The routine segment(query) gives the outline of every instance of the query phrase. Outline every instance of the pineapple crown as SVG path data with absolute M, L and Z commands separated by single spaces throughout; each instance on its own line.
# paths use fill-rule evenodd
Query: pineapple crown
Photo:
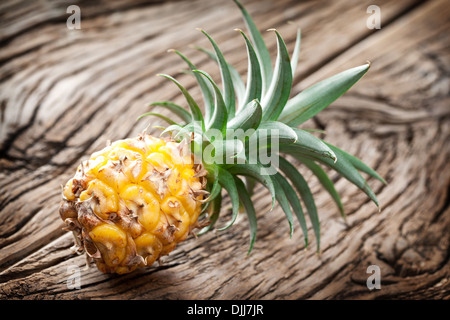
M 213 161 L 206 163 L 201 154 L 213 141 L 207 132 L 217 130 L 226 137 L 229 131 L 238 129 L 249 130 L 257 137 L 264 133 L 270 135 L 276 132 L 277 148 L 267 138 L 265 144 L 260 141 L 258 147 L 270 153 L 290 155 L 309 169 L 316 177 L 338 206 L 341 215 L 345 218 L 343 205 L 331 179 L 321 165 L 331 168 L 362 190 L 379 207 L 378 200 L 366 181 L 361 175 L 360 171 L 385 183 L 384 179 L 359 159 L 316 137 L 307 130 L 296 128 L 320 112 L 352 87 L 369 69 L 370 63 L 347 70 L 322 81 L 304 90 L 290 98 L 294 72 L 297 64 L 301 41 L 301 32 L 299 28 L 294 49 L 291 57 L 283 39 L 276 29 L 268 29 L 275 33 L 277 42 L 277 57 L 273 68 L 269 52 L 260 32 L 242 4 L 234 0 L 242 14 L 251 39 L 242 30 L 236 29 L 243 37 L 247 49 L 248 61 L 247 81 L 245 85 L 237 70 L 226 61 L 218 45 L 206 31 L 199 29 L 210 41 L 213 51 L 196 47 L 218 63 L 222 82 L 222 89 L 217 85 L 209 74 L 199 69 L 185 56 L 176 50 L 171 50 L 185 61 L 201 89 L 204 106 L 204 115 L 195 100 L 177 80 L 167 74 L 159 74 L 176 84 L 186 99 L 190 111 L 170 101 L 153 102 L 150 106 L 159 106 L 167 109 L 181 119 L 180 124 L 157 112 L 148 112 L 138 118 L 151 115 L 161 118 L 170 124 L 161 134 L 171 132 L 174 138 L 181 140 L 186 134 L 191 137 L 191 149 L 195 155 L 200 155 L 208 175 L 208 190 L 210 194 L 204 204 L 203 214 L 207 213 L 211 223 L 198 233 L 203 234 L 214 226 L 220 215 L 222 199 L 221 190 L 225 189 L 231 199 L 232 215 L 230 220 L 221 230 L 229 228 L 236 220 L 240 207 L 244 209 L 249 219 L 250 231 L 250 253 L 256 238 L 257 221 L 255 209 L 251 201 L 252 190 L 256 182 L 263 184 L 270 192 L 272 199 L 272 209 L 277 201 L 284 212 L 289 223 L 289 230 L 292 237 L 295 214 L 302 229 L 306 247 L 308 243 L 307 225 L 301 199 L 311 222 L 316 239 L 318 251 L 320 247 L 320 223 L 312 193 L 305 179 L 291 162 L 279 155 L 277 170 L 272 174 L 267 174 L 267 166 L 258 159 L 250 164 L 248 150 L 252 138 L 247 135 L 240 139 L 225 139 L 215 142 L 213 150 L 232 155 L 228 158 L 241 160 L 223 162 Z

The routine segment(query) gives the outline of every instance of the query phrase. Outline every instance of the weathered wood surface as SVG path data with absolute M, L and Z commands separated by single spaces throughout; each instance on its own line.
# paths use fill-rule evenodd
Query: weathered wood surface
M 78 2 L 82 12 L 81 30 L 67 30 L 66 2 L 3 1 L 0 5 L 0 122 L 0 298 L 5 299 L 23 298 L 28 299 L 301 299 L 450 298 L 450 210 L 449 205 L 450 159 L 450 79 L 450 8 L 447 1 L 387 0 L 358 2 L 350 1 L 243 1 L 260 29 L 277 28 L 291 50 L 295 39 L 295 27 L 286 23 L 290 20 L 302 27 L 303 39 L 295 92 L 327 76 L 370 60 L 373 66 L 366 76 L 342 98 L 304 127 L 326 129 L 326 140 L 360 157 L 387 179 L 388 185 L 369 179 L 381 203 L 381 213 L 361 192 L 337 175 L 333 175 L 348 215 L 347 222 L 343 221 L 331 199 L 306 171 L 315 195 L 322 225 L 321 253 L 316 255 L 314 239 L 309 250 L 305 250 L 299 226 L 290 240 L 287 223 L 280 208 L 266 214 L 270 202 L 266 191 L 259 187 L 254 199 L 259 218 L 257 242 L 251 255 L 247 256 L 249 232 L 245 218 L 226 232 L 218 232 L 187 240 L 165 259 L 165 264 L 123 276 L 104 275 L 95 269 L 81 270 L 81 290 L 69 290 L 66 284 L 69 265 L 84 266 L 84 257 L 71 253 L 72 237 L 62 231 L 58 211 L 60 187 L 73 173 L 79 162 L 110 140 L 133 136 L 144 129 L 146 122 L 134 123 L 149 101 L 172 99 L 183 104 L 183 99 L 173 85 L 154 75 L 161 71 L 175 76 L 198 97 L 194 79 L 182 73 L 183 63 L 166 49 L 176 48 L 188 55 L 199 67 L 212 73 L 216 68 L 205 56 L 195 53 L 190 44 L 208 46 L 207 40 L 194 28 L 203 27 L 217 40 L 228 60 L 243 74 L 247 64 L 244 44 L 232 28 L 245 28 L 239 13 L 232 1 L 208 1 L 147 2 L 141 1 L 106 1 L 96 6 L 87 1 Z M 367 8 L 371 3 L 381 7 L 382 29 L 376 31 L 366 28 Z M 381 290 L 368 291 L 366 267 L 374 264 L 381 268 Z M 276 43 L 272 33 L 266 33 L 269 48 L 275 55 Z

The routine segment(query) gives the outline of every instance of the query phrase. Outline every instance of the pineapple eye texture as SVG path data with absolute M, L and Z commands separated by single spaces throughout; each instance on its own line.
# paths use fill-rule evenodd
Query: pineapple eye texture
M 201 210 L 201 198 L 196 197 L 193 192 L 185 192 L 189 190 L 199 190 L 201 177 L 194 177 L 195 173 L 190 162 L 184 168 L 181 164 L 174 165 L 171 161 L 172 157 L 179 157 L 174 148 L 165 148 L 166 141 L 145 135 L 132 139 L 122 140 L 94 154 L 92 158 L 82 164 L 75 177 L 67 182 L 63 189 L 63 203 L 60 210 L 61 216 L 72 229 L 91 260 L 95 262 L 100 270 L 106 273 L 129 273 L 138 267 L 149 266 L 174 249 L 177 243 L 185 239 L 194 227 Z M 187 209 L 179 198 L 181 192 L 183 197 L 189 197 Z M 76 204 L 82 204 L 78 213 L 79 223 L 73 223 L 73 219 L 77 217 Z M 86 229 L 90 232 L 80 232 Z

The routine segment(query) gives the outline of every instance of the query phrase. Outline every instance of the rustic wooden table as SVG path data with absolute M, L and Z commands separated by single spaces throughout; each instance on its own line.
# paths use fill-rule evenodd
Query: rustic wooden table
M 169 82 L 155 76 L 158 71 L 173 75 L 198 97 L 199 91 L 192 77 L 183 73 L 184 64 L 178 57 L 165 51 L 174 47 L 189 56 L 197 66 L 212 73 L 217 69 L 205 56 L 197 53 L 190 45 L 208 46 L 208 41 L 194 28 L 202 27 L 216 39 L 230 63 L 244 74 L 247 63 L 244 44 L 234 28 L 245 28 L 240 13 L 232 1 L 105 1 L 96 6 L 92 1 L 72 1 L 81 8 L 81 30 L 70 30 L 66 27 L 67 3 L 63 1 L 10 1 L 0 3 L 0 299 L 301 299 L 450 298 L 450 209 L 449 205 L 450 159 L 450 7 L 447 0 L 300 1 L 290 0 L 243 0 L 260 29 L 277 28 L 292 51 L 296 28 L 286 22 L 292 21 L 302 28 L 303 39 L 298 72 L 294 78 L 296 92 L 328 76 L 370 60 L 373 65 L 366 76 L 336 103 L 304 126 L 326 130 L 328 141 L 360 157 L 387 179 L 388 185 L 369 179 L 381 203 L 381 212 L 355 187 L 337 175 L 332 176 L 341 195 L 348 217 L 345 223 L 331 199 L 307 172 L 316 200 L 322 225 L 321 253 L 316 255 L 314 241 L 306 251 L 299 226 L 290 240 L 287 223 L 280 208 L 266 214 L 270 199 L 264 189 L 258 187 L 254 200 L 259 215 L 258 236 L 252 255 L 247 256 L 249 233 L 246 218 L 225 232 L 212 232 L 197 239 L 189 238 L 164 260 L 164 264 L 123 276 L 105 275 L 93 268 L 86 270 L 84 257 L 71 253 L 72 235 L 62 231 L 58 211 L 61 184 L 66 182 L 82 159 L 112 140 L 137 135 L 148 123 L 134 121 L 150 101 L 167 100 L 183 103 L 182 95 Z M 368 5 L 377 5 L 381 11 L 381 29 L 370 29 L 366 26 Z M 370 264 L 381 268 L 381 289 L 368 290 L 366 284 Z M 81 269 L 80 289 L 72 289 L 66 285 L 72 265 Z M 272 33 L 263 33 L 272 54 L 276 54 L 276 42 Z

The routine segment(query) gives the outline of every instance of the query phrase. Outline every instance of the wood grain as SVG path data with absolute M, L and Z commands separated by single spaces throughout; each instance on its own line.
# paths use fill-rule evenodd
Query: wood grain
M 381 212 L 357 189 L 336 174 L 332 174 L 348 215 L 344 223 L 332 201 L 308 172 L 300 168 L 311 183 L 322 224 L 321 254 L 315 254 L 315 243 L 310 229 L 311 248 L 305 250 L 299 225 L 290 240 L 288 236 L 288 225 L 280 208 L 268 213 L 269 201 L 265 190 L 259 187 L 253 199 L 259 216 L 257 241 L 251 255 L 247 256 L 249 233 L 245 218 L 225 232 L 214 232 L 183 242 L 162 264 L 125 276 L 103 275 L 95 269 L 84 270 L 84 257 L 71 253 L 72 237 L 62 231 L 58 211 L 61 185 L 72 175 L 78 163 L 109 141 L 136 135 L 150 123 L 144 121 L 136 123 L 135 118 L 146 110 L 146 102 L 170 99 L 183 105 L 182 97 L 173 85 L 154 75 L 160 71 L 175 76 L 198 98 L 200 93 L 192 77 L 183 73 L 184 64 L 166 50 L 174 47 L 190 57 L 197 66 L 217 76 L 215 65 L 189 46 L 195 44 L 208 47 L 207 40 L 194 28 L 202 27 L 216 39 L 228 60 L 245 76 L 246 61 L 244 44 L 233 29 L 245 27 L 233 2 L 215 1 L 152 2 L 138 1 L 78 2 L 82 12 L 82 30 L 66 29 L 66 4 L 58 1 L 46 6 L 32 2 L 8 1 L 1 4 L 0 105 L 0 298 L 5 299 L 114 299 L 356 299 L 449 298 L 450 211 L 449 206 L 450 158 L 450 101 L 449 8 L 445 1 L 365 1 L 358 5 L 351 1 L 298 2 L 294 1 L 242 1 L 262 31 L 275 26 L 284 37 L 289 49 L 293 49 L 296 29 L 287 20 L 301 26 L 303 37 L 299 68 L 295 78 L 295 93 L 327 76 L 371 60 L 372 66 L 367 75 L 343 97 L 304 126 L 327 130 L 324 139 L 359 157 L 378 171 L 388 182 L 387 186 L 369 179 L 381 203 Z M 366 7 L 375 3 L 382 9 L 382 29 L 376 31 L 366 28 Z M 366 288 L 367 266 L 379 265 L 382 272 L 382 289 L 370 291 Z M 81 290 L 67 289 L 67 268 L 72 264 L 82 267 Z M 271 33 L 266 33 L 269 49 L 275 56 L 276 42 Z

